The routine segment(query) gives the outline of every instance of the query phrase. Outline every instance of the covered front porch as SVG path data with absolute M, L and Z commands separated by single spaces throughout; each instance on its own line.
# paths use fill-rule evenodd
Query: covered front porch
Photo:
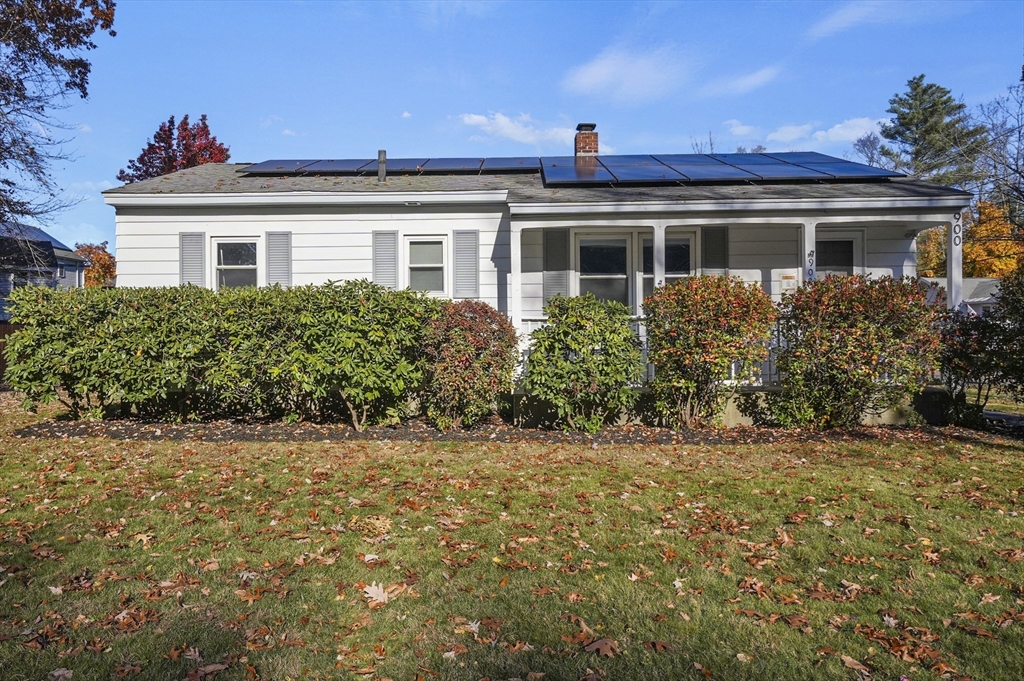
M 734 276 L 759 285 L 776 300 L 802 283 L 830 275 L 916 276 L 916 234 L 935 226 L 947 226 L 947 304 L 951 309 L 962 303 L 962 206 L 952 210 L 852 211 L 840 215 L 828 209 L 805 215 L 727 213 L 621 215 L 601 205 L 588 212 L 577 205 L 569 216 L 535 204 L 512 207 L 509 223 L 510 251 L 509 314 L 519 333 L 526 335 L 545 323 L 544 303 L 554 295 L 573 296 L 588 293 L 626 305 L 639 319 L 643 301 L 656 287 L 683 277 L 709 274 Z

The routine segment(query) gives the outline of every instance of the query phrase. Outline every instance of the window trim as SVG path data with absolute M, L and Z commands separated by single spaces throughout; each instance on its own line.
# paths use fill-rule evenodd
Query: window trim
M 406 235 L 403 240 L 403 246 L 401 255 L 402 265 L 402 288 L 411 288 L 411 269 L 418 267 L 424 268 L 431 267 L 437 267 L 437 265 L 421 265 L 415 266 L 411 264 L 411 244 L 418 242 L 441 242 L 442 264 L 442 291 L 422 291 L 427 295 L 440 298 L 450 298 L 452 291 L 452 257 L 450 253 L 451 241 L 447 234 L 417 234 L 415 235 Z
M 569 296 L 580 296 L 580 284 L 579 248 L 582 239 L 626 239 L 628 246 L 627 260 L 628 264 L 629 308 L 636 315 L 642 315 L 643 267 L 643 239 L 654 237 L 654 226 L 650 225 L 623 227 L 592 225 L 570 228 L 569 275 Z M 670 224 L 666 226 L 666 239 L 679 238 L 686 238 L 690 239 L 691 257 L 691 277 L 701 274 L 701 226 L 683 225 L 674 226 Z
M 842 228 L 838 229 L 817 227 L 815 235 L 815 251 L 817 251 L 817 241 L 849 241 L 853 243 L 853 275 L 861 275 L 867 272 L 865 264 L 866 258 L 866 230 L 862 228 L 858 229 Z M 815 274 L 815 279 L 823 278 L 827 273 L 816 269 Z
M 211 289 L 215 291 L 219 290 L 218 276 L 218 269 L 256 269 L 256 287 L 262 287 L 266 285 L 265 247 L 261 236 L 231 236 L 229 237 L 209 237 L 209 255 L 208 260 L 210 264 L 209 269 Z M 217 257 L 218 245 L 224 243 L 256 243 L 256 266 L 228 266 L 220 267 L 217 263 Z

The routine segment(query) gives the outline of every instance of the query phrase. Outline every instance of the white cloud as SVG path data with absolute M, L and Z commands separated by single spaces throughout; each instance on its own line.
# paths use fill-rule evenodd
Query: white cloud
M 563 80 L 563 87 L 571 93 L 578 95 L 607 97 L 620 104 L 638 104 L 650 102 L 664 97 L 679 88 L 687 78 L 689 69 L 676 48 L 664 46 L 647 52 L 631 51 L 621 47 L 609 47 L 590 61 L 569 71 Z
M 766 85 L 776 79 L 781 74 L 781 68 L 777 66 L 768 66 L 751 73 L 732 78 L 723 79 L 706 85 L 700 90 L 700 94 L 705 97 L 745 94 Z
M 288 136 L 295 136 L 296 134 L 295 132 L 287 128 L 286 128 L 281 131 L 282 136 L 283 135 Z
M 809 28 L 806 34 L 811 41 L 820 40 L 863 25 L 900 24 L 919 23 L 943 19 L 971 11 L 971 5 L 967 3 L 935 2 L 896 2 L 881 0 L 859 0 L 846 4 L 832 12 Z
M 262 118 L 261 117 L 260 124 L 262 128 L 268 128 L 277 123 L 283 122 L 284 119 L 280 116 L 276 115 L 272 115 L 268 117 Z
M 68 187 L 71 191 L 80 192 L 101 192 L 116 186 L 108 180 L 102 180 L 97 182 L 92 181 L 88 181 L 71 183 Z
M 731 119 L 723 122 L 724 125 L 728 126 L 730 134 L 739 137 L 746 137 L 756 135 L 759 131 L 758 127 L 742 124 L 738 119 Z
M 488 116 L 477 114 L 463 114 L 459 117 L 465 125 L 478 128 L 489 136 L 500 137 L 526 144 L 537 145 L 545 143 L 572 144 L 576 132 L 571 128 L 555 127 L 539 128 L 528 114 L 521 114 L 514 119 L 500 113 L 493 113 Z
M 782 126 L 766 136 L 768 141 L 773 142 L 788 143 L 807 138 L 811 133 L 814 128 L 814 124 L 809 123 L 802 125 L 790 125 Z
M 778 128 L 767 136 L 767 141 L 787 144 L 803 140 L 813 142 L 815 146 L 830 146 L 851 143 L 865 134 L 878 131 L 880 125 L 884 123 L 886 119 L 874 119 L 865 117 L 847 119 L 830 127 L 817 129 L 818 124 L 813 122 L 800 125 L 786 125 Z
M 882 5 L 888 4 L 888 9 L 894 10 L 893 3 L 883 3 L 876 0 L 870 0 L 861 2 L 851 2 L 835 11 L 811 27 L 806 34 L 813 40 L 818 40 L 841 32 L 862 24 L 876 22 L 883 19 L 886 14 Z M 887 15 L 893 17 L 892 12 Z
M 885 119 L 873 119 L 865 117 L 848 119 L 827 129 L 814 132 L 812 136 L 815 142 L 824 144 L 839 143 L 850 143 L 871 132 L 877 132 L 881 124 L 885 123 Z
M 81 132 L 90 133 L 94 130 L 88 124 L 80 123 L 73 127 L 77 130 Z
M 407 119 L 411 117 L 412 115 L 410 112 L 406 111 L 405 110 L 402 114 L 402 118 L 405 119 Z

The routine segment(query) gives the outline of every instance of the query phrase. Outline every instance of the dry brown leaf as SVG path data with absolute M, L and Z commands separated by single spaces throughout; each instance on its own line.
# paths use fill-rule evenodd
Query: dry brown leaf
M 586 652 L 595 653 L 600 656 L 609 657 L 613 657 L 619 653 L 619 646 L 617 642 L 607 638 L 602 638 L 595 640 L 583 647 Z

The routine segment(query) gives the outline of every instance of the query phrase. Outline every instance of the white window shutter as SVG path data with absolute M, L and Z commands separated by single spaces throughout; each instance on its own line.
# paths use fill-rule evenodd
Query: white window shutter
M 266 232 L 267 263 L 267 285 L 279 284 L 283 287 L 291 286 L 292 276 L 291 232 Z
M 179 251 L 180 281 L 182 285 L 190 284 L 202 287 L 206 285 L 205 280 L 206 266 L 205 262 L 206 248 L 206 242 L 205 233 L 179 233 Z
M 454 251 L 454 298 L 463 298 L 474 299 L 479 298 L 479 231 L 475 230 L 453 231 Z
M 728 275 L 729 243 L 728 227 L 705 227 L 702 231 L 702 273 L 710 275 Z
M 375 284 L 382 285 L 394 289 L 398 288 L 398 246 L 399 240 L 397 231 L 373 231 L 372 280 Z
M 543 233 L 544 268 L 543 277 L 543 295 L 545 304 L 555 295 L 569 296 L 569 229 L 545 229 Z

